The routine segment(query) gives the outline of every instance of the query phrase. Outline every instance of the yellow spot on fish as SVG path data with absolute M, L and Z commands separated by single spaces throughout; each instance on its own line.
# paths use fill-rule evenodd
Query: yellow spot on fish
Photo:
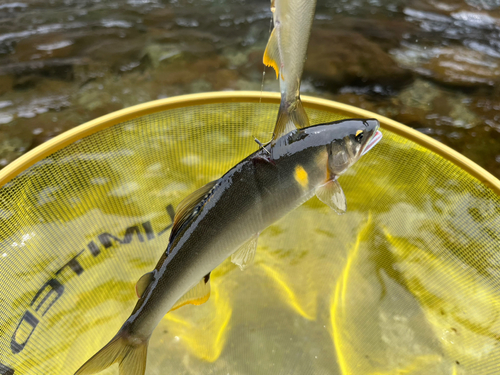
M 355 135 L 356 136 L 357 136 L 362 133 L 363 133 L 363 130 L 358 130 Z
M 308 185 L 308 174 L 305 170 L 301 165 L 297 165 L 295 169 L 295 173 L 294 175 L 297 182 L 304 188 L 306 188 Z

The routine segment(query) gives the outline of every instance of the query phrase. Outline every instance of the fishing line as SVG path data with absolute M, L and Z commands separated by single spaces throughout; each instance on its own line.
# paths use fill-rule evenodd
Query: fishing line
M 266 66 L 263 67 L 263 72 L 261 86 L 261 92 L 259 100 L 259 104 L 261 103 L 263 91 L 264 85 L 265 80 Z M 271 35 L 272 30 L 273 26 L 273 22 L 272 17 L 270 20 L 269 35 Z

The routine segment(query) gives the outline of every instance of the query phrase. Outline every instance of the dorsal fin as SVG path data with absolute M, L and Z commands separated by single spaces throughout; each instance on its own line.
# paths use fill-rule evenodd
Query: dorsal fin
M 139 279 L 136 285 L 136 293 L 139 299 L 142 295 L 153 279 L 154 273 L 154 271 L 145 274 Z
M 218 180 L 216 180 L 208 183 L 202 187 L 196 190 L 190 194 L 178 205 L 174 219 L 173 225 L 170 236 L 171 240 L 175 236 L 178 231 L 186 221 L 186 220 L 190 218 L 196 207 L 202 200 L 210 191 L 214 187 Z

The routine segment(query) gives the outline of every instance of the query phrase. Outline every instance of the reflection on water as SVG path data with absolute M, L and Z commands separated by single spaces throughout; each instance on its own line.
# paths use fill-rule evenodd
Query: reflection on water
M 0 139 L 0 168 L 28 150 L 64 131 L 99 116 L 139 103 L 186 93 L 222 90 L 260 90 L 263 70 L 261 60 L 269 33 L 271 16 L 268 0 L 239 1 L 235 0 L 96 0 L 10 1 L 0 3 Z M 304 76 L 303 92 L 329 98 L 378 112 L 415 128 L 449 145 L 500 177 L 500 98 L 497 88 L 500 81 L 500 7 L 498 1 L 470 0 L 341 0 L 319 1 Z M 264 89 L 277 91 L 278 87 L 273 75 L 266 74 Z

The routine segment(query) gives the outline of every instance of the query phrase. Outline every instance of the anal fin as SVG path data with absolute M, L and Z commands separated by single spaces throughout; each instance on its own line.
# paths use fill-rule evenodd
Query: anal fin
M 204 277 L 192 288 L 174 304 L 170 311 L 175 310 L 187 304 L 200 305 L 204 303 L 209 300 L 210 294 L 210 273 L 209 273 Z
M 338 215 L 345 213 L 347 209 L 346 197 L 338 181 L 336 180 L 329 180 L 324 184 L 319 187 L 316 192 L 316 196 L 324 203 L 334 210 Z
M 281 64 L 281 60 L 279 51 L 278 36 L 278 30 L 276 26 L 272 32 L 265 50 L 263 58 L 263 63 L 267 66 L 272 66 L 276 73 L 276 78 L 278 78 Z
M 253 261 L 255 257 L 256 252 L 259 233 L 254 235 L 231 255 L 231 261 L 241 269 L 242 271 L 250 265 Z

